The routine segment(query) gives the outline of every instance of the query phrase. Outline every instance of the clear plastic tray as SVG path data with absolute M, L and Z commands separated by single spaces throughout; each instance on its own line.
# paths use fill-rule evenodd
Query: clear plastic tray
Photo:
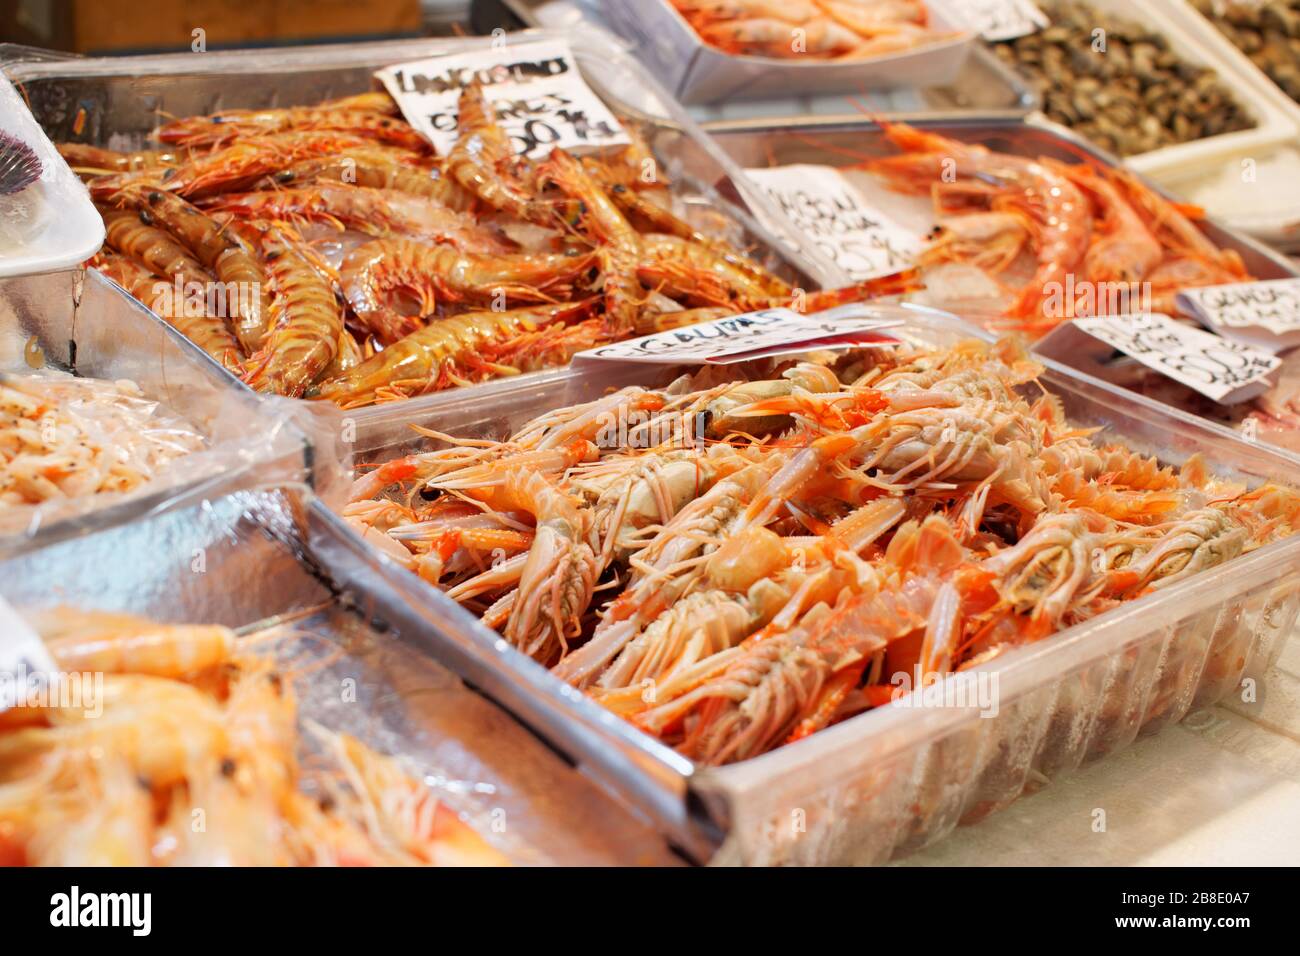
M 865 160 L 898 152 L 873 121 L 864 120 L 826 119 L 731 121 L 706 124 L 706 130 L 742 169 L 807 163 L 846 168 L 856 155 Z M 917 127 L 1002 152 L 1032 157 L 1045 156 L 1072 163 L 1085 158 L 1105 167 L 1115 167 L 1120 161 L 1064 127 L 1038 117 L 1025 121 L 1001 115 L 954 114 L 940 117 L 921 115 L 896 117 Z M 1201 228 L 1218 246 L 1238 251 L 1250 272 L 1261 278 L 1281 278 L 1300 274 L 1295 263 L 1259 242 L 1210 218 L 1201 222 Z M 920 234 L 925 234 L 936 224 L 929 199 L 899 195 L 889 190 L 880 180 L 865 171 L 845 171 L 862 192 L 898 221 L 911 226 Z M 820 270 L 833 269 L 831 262 L 817 262 Z M 747 193 L 758 189 L 747 184 Z
M 700 860 L 753 864 L 879 863 L 933 842 L 960 823 L 977 819 L 1011 802 L 1033 781 L 1067 772 L 1230 692 L 1251 662 L 1275 656 L 1300 611 L 1300 536 L 1279 542 L 1002 657 L 982 668 L 999 676 L 998 716 L 984 719 L 975 710 L 878 708 L 793 744 L 736 765 L 702 769 L 613 715 L 522 655 L 435 588 L 371 549 L 334 517 L 350 544 L 337 553 L 319 552 L 320 560 L 341 578 L 366 554 L 365 591 L 407 604 L 410 619 L 436 655 L 503 704 L 581 766 L 646 810 L 683 850 Z M 1068 417 L 1082 426 L 1099 426 L 1103 436 L 1177 465 L 1199 450 L 1217 473 L 1255 485 L 1268 479 L 1300 484 L 1300 461 L 1187 415 L 1050 364 L 1042 383 L 1062 398 Z M 358 461 L 378 461 L 411 450 L 411 421 L 453 434 L 498 437 L 549 407 L 590 399 L 622 384 L 661 384 L 673 370 L 619 367 L 595 376 L 568 371 L 547 382 L 498 393 L 491 403 L 453 400 L 419 417 L 375 422 L 358 437 Z M 976 334 L 955 318 L 917 318 L 900 332 L 911 341 L 942 345 Z
M 332 527 L 315 519 L 311 495 L 298 487 L 249 487 L 219 497 L 190 496 L 180 507 L 0 562 L 0 596 L 19 609 L 63 606 L 138 614 L 165 622 L 214 623 L 240 628 L 275 618 L 311 612 L 293 624 L 294 632 L 309 636 L 295 643 L 286 675 L 293 683 L 301 716 L 357 737 L 379 751 L 405 756 L 444 800 L 517 864 L 605 865 L 623 862 L 672 863 L 675 859 L 652 829 L 622 808 L 494 706 L 429 657 L 375 598 L 347 592 L 322 572 L 312 548 L 328 548 Z M 345 679 L 353 680 L 354 696 L 340 693 Z M 203 573 L 194 573 L 196 555 L 204 555 Z
M 9 81 L 0 75 L 0 130 L 31 146 L 42 166 L 40 177 L 27 188 L 12 196 L 0 196 L 0 277 L 31 275 L 73 268 L 97 251 L 104 241 L 105 227 L 84 186 L 62 159 Z
M 141 149 L 162 117 L 200 115 L 231 108 L 262 108 L 315 103 L 372 88 L 372 72 L 386 65 L 462 50 L 485 49 L 498 41 L 488 38 L 414 40 L 298 48 L 129 57 L 91 58 L 54 62 L 24 62 L 11 65 L 7 72 L 28 98 L 37 119 L 53 140 L 85 142 L 116 149 Z M 510 35 L 510 42 L 566 38 L 586 81 L 619 117 L 637 122 L 649 131 L 649 143 L 678 196 L 685 200 L 687 216 L 718 213 L 736 233 L 738 245 L 790 280 L 808 289 L 823 286 L 835 273 L 822 274 L 791 258 L 783 245 L 751 216 L 750 205 L 769 206 L 765 198 L 744 199 L 733 183 L 740 172 L 698 128 L 646 70 L 626 52 L 586 33 L 569 37 L 539 30 Z M 360 423 L 374 413 L 374 409 L 357 409 L 347 416 Z M 406 401 L 415 408 L 437 395 Z M 802 248 L 802 236 L 790 235 L 792 247 Z M 720 227 L 712 216 L 705 227 L 716 233 Z
M 848 63 L 809 60 L 803 61 L 728 54 L 708 44 L 667 0 L 606 0 L 601 11 L 613 30 L 636 43 L 641 55 L 685 105 L 808 94 L 851 94 L 870 89 L 946 85 L 956 80 L 977 39 L 969 33 L 910 51 Z M 965 22 L 947 0 L 927 0 L 934 28 L 947 31 L 965 31 Z
M 43 366 L 89 378 L 132 381 L 169 413 L 187 423 L 207 439 L 208 447 L 173 461 L 163 475 L 128 494 L 92 496 L 48 516 L 38 512 L 22 533 L 0 534 L 0 556 L 33 548 L 170 508 L 178 497 L 197 491 L 212 495 L 255 474 L 280 480 L 316 482 L 315 447 L 289 419 L 287 402 L 259 402 L 250 391 L 233 388 L 214 361 L 101 274 L 79 270 L 0 281 L 0 372 L 24 374 Z

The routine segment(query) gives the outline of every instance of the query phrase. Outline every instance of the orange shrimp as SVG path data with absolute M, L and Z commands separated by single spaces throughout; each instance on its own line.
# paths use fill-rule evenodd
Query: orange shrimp
M 568 297 L 572 282 L 591 265 L 592 256 L 531 253 L 497 256 L 464 254 L 448 246 L 430 246 L 401 239 L 372 241 L 356 248 L 345 259 L 340 270 L 344 292 L 359 320 L 387 345 L 423 324 L 421 318 L 433 314 L 437 300 L 489 302 L 495 299 L 520 303 L 549 302 Z M 388 303 L 392 292 L 401 291 L 414 295 L 420 303 L 420 316 L 402 316 Z
M 485 353 L 504 360 L 524 360 L 513 354 L 502 354 L 502 345 L 523 334 L 537 332 L 546 337 L 562 335 L 568 322 L 590 315 L 594 299 L 575 303 L 535 307 L 499 312 L 472 312 L 440 320 L 410 334 L 339 377 L 324 383 L 309 397 L 333 401 L 347 408 L 362 406 L 392 397 L 407 397 L 497 375 L 515 374 L 529 367 L 485 360 Z M 545 357 L 548 350 L 540 343 L 533 343 L 534 352 Z
M 459 136 L 447 159 L 446 170 L 453 179 L 491 208 L 506 212 L 526 221 L 548 226 L 555 224 L 553 206 L 530 195 L 508 171 L 507 166 L 513 155 L 508 137 L 495 121 L 480 85 L 476 82 L 462 90 L 458 104 Z
M 428 141 L 404 120 L 383 113 L 351 109 L 321 107 L 298 107 L 258 110 L 232 110 L 175 120 L 160 127 L 155 134 L 161 142 L 193 146 L 218 144 L 237 137 L 294 130 L 309 131 L 338 131 L 374 139 L 418 152 L 429 149 Z
M 261 351 L 249 358 L 250 371 L 245 381 L 252 389 L 298 398 L 334 360 L 344 328 L 343 310 L 332 284 L 322 273 L 320 265 L 280 229 L 272 227 L 263 238 L 263 250 L 267 261 L 272 295 L 270 332 Z
M 604 287 L 606 333 L 611 336 L 625 336 L 634 331 L 637 317 L 646 296 L 637 275 L 642 251 L 640 237 L 616 206 L 576 159 L 562 149 L 553 150 L 545 166 L 545 176 L 555 182 L 567 194 L 580 202 L 582 212 L 578 225 L 595 244 Z
M 173 150 L 148 150 L 121 152 L 86 144 L 70 143 L 58 143 L 58 152 L 76 172 L 97 175 L 109 172 L 125 172 L 145 170 L 157 170 L 177 166 L 184 162 L 184 154 Z
M 377 189 L 340 183 L 317 185 L 272 191 L 224 194 L 204 201 L 204 208 L 233 214 L 241 218 L 282 220 L 291 222 L 320 221 L 353 228 L 378 237 L 401 235 L 416 236 L 437 242 L 448 242 L 465 251 L 478 252 L 502 252 L 510 248 L 466 215 L 421 196 L 384 189 Z
M 472 212 L 477 198 L 451 179 L 437 166 L 427 169 L 397 162 L 392 155 L 372 150 L 353 150 L 341 154 L 304 159 L 254 183 L 253 190 L 279 189 L 330 181 L 384 190 L 393 190 L 425 197 L 460 212 Z
M 183 199 L 165 189 L 127 189 L 119 198 L 140 209 L 141 219 L 148 224 L 156 223 L 185 245 L 205 267 L 213 271 L 222 285 L 234 333 L 240 344 L 250 353 L 259 347 L 266 333 L 267 294 L 264 271 L 257 257 L 230 231 Z
M 1046 318 L 1051 325 L 1064 317 L 1044 315 L 1053 285 L 1063 287 L 1086 253 L 1091 240 L 1091 207 L 1080 189 L 1051 165 L 1037 160 L 997 153 L 903 124 L 881 122 L 887 137 L 905 154 L 866 161 L 859 166 L 881 176 L 903 192 L 941 194 L 943 185 L 953 184 L 953 177 L 992 186 L 990 204 L 995 211 L 1013 210 L 1025 214 L 1034 225 L 1037 264 L 1033 277 L 1023 286 L 1008 314 L 1035 324 Z
M 1118 282 L 1131 283 L 1140 281 L 1158 265 L 1164 255 L 1161 246 L 1119 190 L 1093 167 L 1081 164 L 1077 165 L 1053 164 L 1068 178 L 1092 197 L 1100 212 L 1102 233 L 1095 236 L 1084 258 L 1084 265 L 1088 278 L 1095 282 Z
M 170 324 L 230 372 L 241 376 L 244 371 L 239 344 L 222 317 L 211 315 L 206 307 L 197 307 L 184 295 L 176 297 L 174 285 L 122 255 L 100 253 L 93 267 L 117 283 L 130 294 Z

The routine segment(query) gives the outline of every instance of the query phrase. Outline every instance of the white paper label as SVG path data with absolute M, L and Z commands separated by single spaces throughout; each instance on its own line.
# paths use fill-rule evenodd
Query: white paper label
M 752 359 L 824 349 L 848 348 L 869 344 L 899 344 L 882 330 L 900 325 L 900 321 L 869 318 L 837 317 L 838 311 L 804 315 L 784 307 L 743 314 L 633 339 L 578 353 L 573 361 L 617 361 L 659 364 L 731 364 Z
M 782 167 L 748 169 L 745 173 L 755 181 L 790 222 L 797 233 L 815 243 L 820 250 L 856 281 L 887 275 L 910 267 L 925 244 L 923 237 L 871 207 L 865 199 L 841 173 L 833 167 L 814 165 L 793 165 Z M 779 227 L 769 223 L 775 233 L 781 234 Z
M 965 19 L 971 30 L 978 32 L 988 41 L 1001 41 L 1026 36 L 1050 25 L 1049 19 L 1032 0 L 958 0 L 960 16 Z
M 1282 361 L 1269 353 L 1227 340 L 1189 325 L 1176 322 L 1166 315 L 1151 313 L 1100 317 L 1074 320 L 1075 326 L 1132 357 L 1147 366 L 1223 404 L 1230 404 L 1253 397 L 1269 388 L 1268 377 L 1280 367 Z
M 509 136 L 517 154 L 539 159 L 555 147 L 600 146 L 630 142 L 616 117 L 585 83 L 565 42 L 545 40 L 445 55 L 395 65 L 375 72 L 398 104 L 408 122 L 429 139 L 440 155 L 447 155 L 458 138 L 457 109 L 460 92 L 475 80 L 482 84 L 487 101 L 495 110 L 498 123 Z
M 32 681 L 43 681 L 42 675 L 54 673 L 56 667 L 40 637 L 4 599 L 0 597 L 0 713 L 15 706 L 21 696 L 25 697 Z
M 1236 334 L 1249 342 L 1274 351 L 1288 348 L 1300 344 L 1300 277 L 1204 287 L 1182 290 L 1177 297 L 1177 305 L 1183 310 L 1216 329 L 1230 335 Z

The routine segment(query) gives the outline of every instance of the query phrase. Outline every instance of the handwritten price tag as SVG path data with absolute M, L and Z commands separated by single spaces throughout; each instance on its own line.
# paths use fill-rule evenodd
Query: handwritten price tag
M 600 347 L 576 354 L 574 361 L 616 361 L 658 364 L 731 364 L 756 358 L 803 352 L 823 348 L 846 348 L 868 344 L 897 345 L 897 341 L 882 331 L 901 322 L 877 317 L 855 317 L 847 310 L 835 310 L 806 316 L 783 307 L 738 315 Z M 857 309 L 859 316 L 866 310 Z
M 1300 345 L 1300 278 L 1213 286 L 1183 290 L 1177 296 L 1178 307 L 1223 334 L 1271 351 L 1280 351 Z
M 0 597 L 0 713 L 10 709 L 18 703 L 19 695 L 24 693 L 34 678 L 55 672 L 56 668 L 40 637 L 4 599 Z
M 972 30 L 980 33 L 986 40 L 996 42 L 1026 36 L 1050 25 L 1049 18 L 1030 0 L 960 0 L 960 13 Z
M 821 250 L 856 281 L 893 273 L 910 266 L 924 246 L 924 238 L 872 208 L 858 191 L 835 168 L 815 165 L 793 165 L 783 167 L 748 169 L 745 173 L 762 188 L 800 234 L 813 240 Z
M 495 110 L 498 123 L 509 136 L 517 153 L 533 158 L 544 156 L 554 148 L 628 143 L 627 135 L 611 111 L 584 82 L 568 45 L 561 41 L 545 40 L 440 56 L 395 65 L 375 72 L 400 107 L 406 119 L 432 142 L 438 154 L 447 155 L 459 135 L 457 108 L 460 91 L 476 80 L 483 85 L 486 99 Z
M 1234 404 L 1258 396 L 1270 387 L 1269 377 L 1280 367 L 1281 361 L 1276 356 L 1175 321 L 1164 315 L 1155 313 L 1112 316 L 1074 320 L 1075 326 L 1153 369 L 1223 404 Z

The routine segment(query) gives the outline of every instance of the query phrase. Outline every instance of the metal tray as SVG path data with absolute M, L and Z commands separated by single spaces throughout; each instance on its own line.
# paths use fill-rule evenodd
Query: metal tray
M 142 148 L 161 117 L 205 114 L 228 108 L 259 108 L 314 103 L 372 88 L 372 73 L 381 66 L 462 50 L 483 49 L 498 41 L 494 38 L 415 40 L 286 49 L 81 59 L 53 62 L 18 62 L 5 68 L 11 80 L 23 90 L 38 121 L 54 141 L 72 140 L 123 149 Z M 606 101 L 617 116 L 642 124 L 666 175 L 685 204 L 685 216 L 707 215 L 715 221 L 699 224 L 715 233 L 721 228 L 712 215 L 716 212 L 737 235 L 737 242 L 776 271 L 805 288 L 821 287 L 831 277 L 806 266 L 749 213 L 752 205 L 768 211 L 766 198 L 746 199 L 733 184 L 739 172 L 722 151 L 700 131 L 649 73 L 624 51 L 585 34 L 567 37 L 586 82 Z M 531 31 L 511 36 L 514 41 L 561 37 L 544 31 Z M 347 416 L 359 423 L 375 413 L 373 409 L 357 409 Z M 406 401 L 414 409 L 440 398 L 436 394 Z M 788 239 L 795 249 L 802 248 L 802 238 L 792 233 Z
M 878 708 L 791 745 L 736 765 L 703 769 L 613 715 L 521 654 L 435 588 L 373 550 L 336 518 L 338 548 L 317 550 L 330 572 L 372 595 L 406 603 L 411 624 L 439 658 L 502 703 L 573 760 L 640 806 L 691 857 L 723 863 L 879 863 L 937 840 L 961 822 L 970 822 L 1010 803 L 1033 781 L 1065 773 L 1232 691 L 1249 665 L 1273 658 L 1300 611 L 1300 536 L 1270 545 L 1213 571 L 1135 601 L 979 668 L 998 675 L 1001 705 L 997 717 L 983 718 L 973 710 Z M 1190 416 L 1047 363 L 1043 384 L 1060 396 L 1071 419 L 1173 464 L 1199 450 L 1219 473 L 1255 484 L 1268 479 L 1300 483 L 1300 462 Z M 490 404 L 466 398 L 408 420 L 450 433 L 498 437 L 547 408 L 594 398 L 615 385 L 660 384 L 672 370 L 622 369 L 596 376 L 570 371 L 545 383 L 499 392 Z M 411 434 L 395 417 L 358 437 L 359 461 L 382 460 L 411 450 Z M 918 319 L 901 333 L 919 343 L 948 344 L 973 333 L 956 319 Z
M 805 163 L 843 168 L 852 165 L 855 154 L 864 160 L 896 153 L 875 122 L 859 118 L 850 121 L 831 117 L 783 120 L 727 121 L 705 124 L 705 129 L 742 169 Z M 1025 156 L 1043 156 L 1074 163 L 1083 158 L 1106 167 L 1120 166 L 1120 160 L 1063 127 L 1042 118 L 1018 119 L 1006 116 L 951 113 L 946 115 L 899 115 L 895 119 L 965 142 L 978 143 L 996 151 Z M 1205 234 L 1220 246 L 1237 251 L 1252 274 L 1267 279 L 1300 275 L 1295 263 L 1266 246 L 1209 218 L 1200 223 Z M 934 224 L 927 200 L 890 194 L 869 173 L 844 170 L 870 194 L 877 193 L 903 221 L 912 220 L 923 233 Z M 821 268 L 835 268 L 828 263 L 820 263 Z M 1153 189 L 1169 194 L 1147 181 Z
M 185 506 L 7 560 L 0 559 L 0 595 L 17 608 L 72 607 L 142 614 L 161 621 L 220 623 L 237 628 L 283 615 L 311 612 L 294 629 L 311 636 L 293 644 L 289 671 L 303 716 L 358 737 L 379 750 L 409 757 L 439 794 L 516 863 L 583 865 L 678 862 L 651 828 L 627 812 L 486 699 L 426 655 L 422 640 L 412 639 L 381 597 L 347 592 L 323 572 L 311 549 L 330 547 L 336 530 L 312 508 L 313 497 L 299 486 L 247 487 L 221 497 L 191 496 Z M 204 555 L 203 573 L 194 572 L 197 555 Z M 345 679 L 355 694 L 341 694 Z
M 133 521 L 171 507 L 176 499 L 197 489 L 213 496 L 254 474 L 270 479 L 316 482 L 316 444 L 291 422 L 284 402 L 261 403 L 247 390 L 233 388 L 230 379 L 198 348 L 97 272 L 72 271 L 0 281 L 0 370 L 17 373 L 32 372 L 34 364 L 99 379 L 128 379 L 209 440 L 209 447 L 177 461 L 174 475 L 164 475 L 127 495 L 113 495 L 87 501 L 85 510 L 29 528 L 25 533 L 0 537 L 0 557 L 117 524 Z
M 786 88 L 766 99 L 747 99 L 741 103 L 717 102 L 705 105 L 683 98 L 691 115 L 699 121 L 727 118 L 728 114 L 748 116 L 804 116 L 814 114 L 857 115 L 849 96 L 869 110 L 891 113 L 901 111 L 916 113 L 958 110 L 1001 111 L 1020 116 L 1040 108 L 1040 98 L 1024 77 L 1002 64 L 981 42 L 973 45 L 956 79 L 945 85 L 910 86 L 889 90 L 864 90 L 860 83 L 851 83 L 832 94 L 818 96 L 798 95 Z M 595 0 L 497 0 L 496 6 L 510 12 L 476 18 L 474 26 L 482 34 L 497 26 L 512 28 L 518 25 L 568 30 L 607 30 L 605 11 Z M 611 35 L 611 42 L 619 43 L 632 52 L 638 52 L 635 42 Z

